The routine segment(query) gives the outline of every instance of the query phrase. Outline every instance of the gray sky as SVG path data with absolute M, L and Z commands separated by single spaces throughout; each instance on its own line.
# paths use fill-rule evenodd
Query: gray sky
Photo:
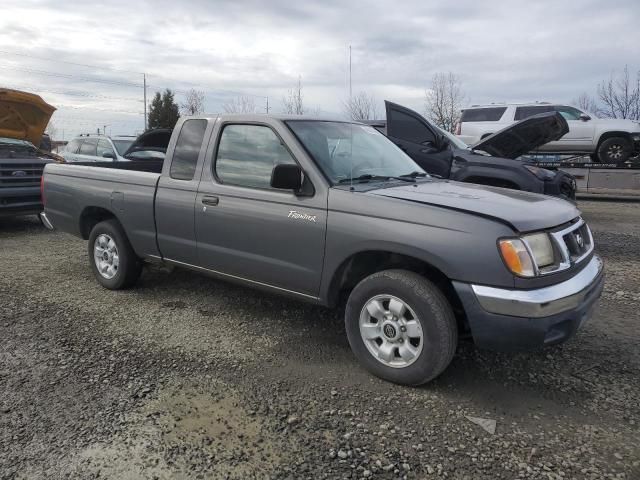
M 282 97 L 301 75 L 306 104 L 328 113 L 342 113 L 341 105 L 348 96 L 348 45 L 353 47 L 353 89 L 375 95 L 381 115 L 383 99 L 392 100 L 422 111 L 424 94 L 434 73 L 451 71 L 461 76 L 469 103 L 536 100 L 569 101 L 585 91 L 594 95 L 597 83 L 628 64 L 633 73 L 640 68 L 640 0 L 508 1 L 457 0 L 453 2 L 424 0 L 380 1 L 202 0 L 119 1 L 97 2 L 73 0 L 4 0 L 0 20 L 0 85 L 37 92 L 59 109 L 53 120 L 66 137 L 107 124 L 112 134 L 134 133 L 142 128 L 142 74 L 147 73 L 150 92 L 167 87 L 176 89 L 179 103 L 186 89 L 195 87 L 206 91 L 206 111 L 215 112 L 236 92 L 254 95 L 257 106 L 265 106 L 267 95 L 273 112 L 281 111 Z M 85 67 L 62 62 L 84 63 L 104 68 Z

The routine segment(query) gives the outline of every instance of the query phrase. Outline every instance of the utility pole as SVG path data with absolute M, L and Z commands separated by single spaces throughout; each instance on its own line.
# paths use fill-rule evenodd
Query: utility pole
M 143 88 L 144 114 L 144 126 L 145 132 L 147 129 L 147 94 L 146 79 L 146 75 L 147 74 L 143 73 Z
M 266 113 L 269 114 L 269 98 L 267 95 L 266 100 Z
M 349 49 L 349 97 L 350 103 L 352 100 L 352 48 L 350 44 Z

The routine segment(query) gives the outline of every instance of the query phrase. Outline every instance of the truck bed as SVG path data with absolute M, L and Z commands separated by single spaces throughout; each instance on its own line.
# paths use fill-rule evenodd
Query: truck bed
M 155 233 L 154 200 L 160 173 L 122 168 L 115 162 L 106 162 L 108 167 L 93 163 L 89 166 L 76 164 L 47 164 L 45 179 L 47 190 L 45 201 L 47 210 L 57 223 L 60 230 L 71 232 L 86 238 L 88 234 L 83 228 L 83 219 L 86 214 L 102 210 L 114 213 L 127 232 L 130 241 L 135 251 L 142 255 L 158 255 Z M 129 167 L 135 167 L 128 162 L 118 162 Z

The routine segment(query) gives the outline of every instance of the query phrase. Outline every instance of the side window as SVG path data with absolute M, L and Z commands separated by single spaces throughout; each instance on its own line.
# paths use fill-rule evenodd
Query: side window
M 113 149 L 110 144 L 106 139 L 99 139 L 98 141 L 97 148 L 97 152 L 96 152 L 98 157 L 102 157 L 106 153 L 111 153 L 114 157 L 115 159 L 115 155 Z
M 84 155 L 92 156 L 96 156 L 97 139 L 84 139 L 81 145 L 78 153 Z
M 567 120 L 580 120 L 580 116 L 582 112 L 573 107 L 567 106 L 556 106 L 555 109 L 558 112 Z
M 71 153 L 76 153 L 80 144 L 80 140 L 78 139 L 71 139 L 73 140 L 69 141 L 65 148 L 65 151 Z
M 474 122 L 495 121 L 499 121 L 506 110 L 506 107 L 491 107 L 489 108 L 475 108 L 471 109 L 463 110 L 461 116 L 461 122 Z
M 387 131 L 390 136 L 416 144 L 423 144 L 426 142 L 435 142 L 435 136 L 431 130 L 421 121 L 414 117 L 398 110 L 390 110 L 391 119 L 387 119 Z
M 170 169 L 170 177 L 175 179 L 184 180 L 192 180 L 194 176 L 200 150 L 201 149 L 207 124 L 207 120 L 195 119 L 185 121 L 182 127 L 177 140 Z
M 554 111 L 554 107 L 549 105 L 550 106 L 529 106 L 517 107 L 515 113 L 514 120 L 522 120 L 541 113 L 549 112 Z
M 269 127 L 256 125 L 237 125 L 225 125 L 220 138 L 215 164 L 215 173 L 222 182 L 241 186 L 257 188 L 270 188 L 271 172 L 276 164 L 294 164 L 295 162 L 276 134 Z

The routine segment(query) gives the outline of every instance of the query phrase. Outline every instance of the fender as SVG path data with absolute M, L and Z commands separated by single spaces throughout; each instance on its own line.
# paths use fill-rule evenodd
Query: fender
M 473 164 L 464 159 L 455 158 L 450 179 L 463 182 L 500 186 L 501 182 L 509 183 L 515 185 L 520 190 L 536 193 L 544 193 L 544 182 L 525 169 L 523 164 L 516 160 L 501 159 L 501 164 L 487 165 L 487 162 L 491 160 L 491 157 L 482 157 L 483 164 Z M 473 181 L 478 178 L 487 179 L 486 183 L 481 181 Z

